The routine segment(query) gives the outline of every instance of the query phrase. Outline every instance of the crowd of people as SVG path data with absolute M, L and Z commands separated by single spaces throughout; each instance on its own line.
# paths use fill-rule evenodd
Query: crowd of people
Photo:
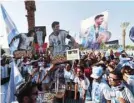
M 81 59 L 72 60 L 68 61 L 68 60 L 58 63 L 52 62 L 53 58 L 57 55 L 66 54 L 65 39 L 70 39 L 73 44 L 73 48 L 78 48 L 78 44 L 72 36 L 70 36 L 68 32 L 64 30 L 60 30 L 59 22 L 55 21 L 52 25 L 53 32 L 49 36 L 49 49 L 39 50 L 37 53 L 36 48 L 32 47 L 34 37 L 36 34 L 34 30 L 29 31 L 27 34 L 21 34 L 17 36 L 12 40 L 11 45 L 17 37 L 20 39 L 20 44 L 19 42 L 18 50 L 31 50 L 33 55 L 31 56 L 21 56 L 20 58 L 12 57 L 8 57 L 4 55 L 4 51 L 2 49 L 1 54 L 1 91 L 2 103 L 7 103 L 8 91 L 9 82 L 12 76 L 15 76 L 11 73 L 16 67 L 23 79 L 21 83 L 17 86 L 16 91 L 14 95 L 19 103 L 41 103 L 46 102 L 44 97 L 48 91 L 50 94 L 56 93 L 51 102 L 46 101 L 49 103 L 88 103 L 92 101 L 94 103 L 134 103 L 134 57 L 128 55 L 124 50 L 118 51 L 116 53 L 112 50 L 108 51 L 98 50 L 94 50 L 94 48 L 85 52 L 81 50 L 79 54 Z M 44 93 L 43 98 L 39 97 L 39 93 Z M 14 80 L 13 82 L 16 83 L 17 81 Z
M 58 103 L 62 102 L 63 97 L 65 103 L 85 103 L 89 101 L 91 101 L 94 103 L 134 103 L 134 59 L 133 57 L 129 57 L 123 50 L 118 57 L 114 54 L 112 50 L 111 50 L 108 56 L 106 52 L 93 51 L 85 52 L 81 52 L 80 55 L 81 59 L 79 60 L 69 61 L 59 64 L 52 64 L 49 52 L 47 55 L 42 53 L 40 54 L 33 55 L 32 59 L 27 57 L 15 60 L 16 62 L 17 67 L 25 81 L 25 82 L 21 84 L 19 88 L 16 90 L 16 94 L 17 100 L 20 103 L 37 103 L 38 91 L 44 91 L 51 92 L 54 90 L 57 94 L 60 89 L 64 89 L 64 95 L 62 98 L 58 98 L 54 100 L 54 103 Z M 4 56 L 2 56 L 1 61 L 1 75 L 2 99 L 2 103 L 6 103 L 6 94 L 9 81 L 10 77 L 10 72 L 12 68 L 10 65 L 12 61 L 8 58 Z

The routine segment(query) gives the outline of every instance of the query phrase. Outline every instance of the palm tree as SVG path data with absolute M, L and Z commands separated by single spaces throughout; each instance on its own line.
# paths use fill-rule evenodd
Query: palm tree
M 123 47 L 125 51 L 125 42 L 126 30 L 130 23 L 128 22 L 124 22 L 121 24 L 122 32 L 122 41 L 123 39 L 122 43 L 123 41 Z

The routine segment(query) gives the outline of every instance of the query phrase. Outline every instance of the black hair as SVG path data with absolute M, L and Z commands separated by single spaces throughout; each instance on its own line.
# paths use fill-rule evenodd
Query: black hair
M 122 80 L 123 78 L 123 76 L 121 72 L 115 70 L 109 73 L 112 73 L 110 74 L 116 75 L 119 80 Z
M 103 69 L 103 71 L 106 71 L 106 67 L 107 68 L 105 64 L 101 63 L 97 63 L 99 64 L 95 65 L 99 67 L 100 65 Z
M 35 30 L 30 30 L 27 34 L 28 38 L 29 37 L 33 34 L 31 33 L 35 33 Z
M 102 61 L 106 61 L 106 57 L 102 57 Z
M 5 50 L 3 49 L 1 49 L 1 54 L 2 56 L 5 52 Z
M 32 82 L 26 82 L 22 84 L 21 84 L 19 88 L 17 89 L 15 94 L 19 103 L 23 103 L 24 96 L 28 96 L 28 98 L 31 94 L 33 88 L 37 86 L 37 84 Z
M 126 65 L 127 66 L 123 66 L 121 70 L 122 75 L 123 74 L 127 72 L 126 71 L 130 70 L 133 70 L 131 67 Z M 131 71 L 130 71 L 128 72 L 130 75 Z
M 59 22 L 58 21 L 54 21 L 51 26 L 52 26 L 53 29 L 56 25 L 59 25 Z
M 77 65 L 79 62 L 79 60 L 77 59 L 74 61 Z
M 72 67 L 72 63 L 73 62 L 69 61 L 66 63 L 69 64 L 70 67 Z
M 126 56 L 125 54 L 121 54 L 121 55 L 124 59 Z
M 99 19 L 99 18 L 105 16 L 102 14 L 98 15 L 94 18 L 94 20 Z
M 84 72 L 84 66 L 80 65 L 78 67 L 82 72 L 83 74 Z
M 126 65 L 121 68 L 123 69 L 132 69 L 130 66 Z

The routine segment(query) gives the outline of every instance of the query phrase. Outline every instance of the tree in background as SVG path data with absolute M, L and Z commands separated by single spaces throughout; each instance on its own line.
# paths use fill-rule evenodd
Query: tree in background
M 122 32 L 122 41 L 123 39 L 122 43 L 123 41 L 123 47 L 125 51 L 125 42 L 126 30 L 130 23 L 128 22 L 124 22 L 121 24 Z
M 100 49 L 106 49 L 106 46 L 104 42 L 102 42 L 100 46 Z

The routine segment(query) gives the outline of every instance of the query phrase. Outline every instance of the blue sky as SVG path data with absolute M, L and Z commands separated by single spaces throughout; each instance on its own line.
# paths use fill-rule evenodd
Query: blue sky
M 89 17 L 102 12 L 106 10 L 108 10 L 109 14 L 108 23 L 108 28 L 110 32 L 111 30 L 112 36 L 110 40 L 112 40 L 117 39 L 121 41 L 122 40 L 120 24 L 122 23 L 120 22 L 128 21 L 131 23 L 130 24 L 127 30 L 126 43 L 127 44 L 133 45 L 129 38 L 129 32 L 130 28 L 134 25 L 134 12 L 133 14 L 134 6 L 134 2 L 132 1 L 108 1 L 109 2 L 103 1 L 38 1 L 40 0 L 36 1 L 36 10 L 35 14 L 36 22 L 36 26 L 46 26 L 47 30 L 47 35 L 48 35 L 52 32 L 51 25 L 52 22 L 56 20 L 59 21 L 62 29 L 68 30 L 74 35 L 76 31 L 77 34 L 80 30 L 80 24 L 81 20 L 85 19 Z M 25 16 L 26 14 L 25 6 L 23 1 L 8 1 L 4 2 L 4 0 L 2 3 L 12 19 L 15 23 L 20 33 L 23 32 L 27 32 L 27 20 Z M 48 41 L 48 36 L 47 36 L 46 41 Z M 5 32 L 1 33 L 4 34 L 4 33 Z

